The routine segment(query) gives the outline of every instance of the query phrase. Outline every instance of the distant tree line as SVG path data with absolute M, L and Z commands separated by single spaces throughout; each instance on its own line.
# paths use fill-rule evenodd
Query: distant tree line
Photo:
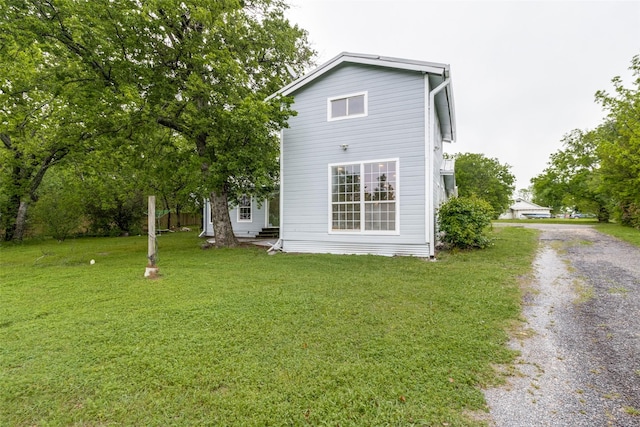
M 541 174 L 532 179 L 533 201 L 539 204 L 552 207 L 554 212 L 573 211 L 593 213 L 597 215 L 599 221 L 605 222 L 613 219 L 624 225 L 640 228 L 640 54 L 632 59 L 631 69 L 633 77 L 632 88 L 625 87 L 620 77 L 613 78 L 614 94 L 603 91 L 596 92 L 596 101 L 601 104 L 607 115 L 602 124 L 592 130 L 574 130 L 565 135 L 562 141 L 563 148 L 552 154 L 547 166 Z

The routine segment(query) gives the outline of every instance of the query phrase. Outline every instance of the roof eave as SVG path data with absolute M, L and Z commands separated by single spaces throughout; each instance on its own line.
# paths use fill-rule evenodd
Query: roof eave
M 410 60 L 398 58 L 355 53 L 343 52 L 315 69 L 285 86 L 273 94 L 266 98 L 267 101 L 279 95 L 287 96 L 338 66 L 345 62 L 358 64 L 379 66 L 412 71 L 417 71 L 430 74 L 441 75 L 444 79 L 449 73 L 449 64 L 444 64 Z
M 452 84 L 451 81 L 446 90 L 447 99 L 448 105 L 448 114 L 450 125 L 450 133 L 449 138 L 444 142 L 455 142 L 457 137 L 456 121 L 454 100 Z
M 268 101 L 278 96 L 287 96 L 298 90 L 333 69 L 344 63 L 350 63 L 385 67 L 404 70 L 421 72 L 427 74 L 438 76 L 444 81 L 451 78 L 450 73 L 450 66 L 447 64 L 413 60 L 399 58 L 357 53 L 343 52 L 282 88 L 265 99 Z M 451 142 L 455 142 L 457 135 L 454 102 L 452 85 L 450 82 L 443 93 L 446 98 L 449 127 L 449 134 L 446 139 Z

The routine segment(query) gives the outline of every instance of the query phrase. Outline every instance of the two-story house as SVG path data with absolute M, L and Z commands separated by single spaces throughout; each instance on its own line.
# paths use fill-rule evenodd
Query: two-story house
M 283 88 L 275 95 L 293 96 L 297 115 L 289 119 L 289 127 L 283 130 L 281 140 L 280 233 L 279 247 L 286 252 L 308 252 L 317 253 L 433 256 L 436 237 L 436 212 L 439 205 L 455 192 L 452 162 L 443 160 L 443 143 L 453 141 L 456 135 L 453 96 L 449 66 L 445 64 L 351 53 L 343 53 Z

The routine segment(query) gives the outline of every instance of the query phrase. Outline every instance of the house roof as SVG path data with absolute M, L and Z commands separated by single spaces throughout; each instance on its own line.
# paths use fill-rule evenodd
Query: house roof
M 429 75 L 429 86 L 433 89 L 443 82 L 450 78 L 450 68 L 448 64 L 430 62 L 399 58 L 357 53 L 343 52 L 335 57 L 287 85 L 268 97 L 267 100 L 279 95 L 287 96 L 292 94 L 319 77 L 339 66 L 346 63 L 366 65 L 421 72 Z M 445 138 L 451 141 L 455 140 L 456 130 L 452 87 L 450 83 L 445 89 L 436 95 L 435 100 L 438 115 Z
M 514 204 L 510 205 L 510 209 L 515 211 L 526 210 L 543 210 L 548 211 L 551 209 L 547 207 L 543 207 L 531 202 L 527 201 L 523 199 L 517 199 Z

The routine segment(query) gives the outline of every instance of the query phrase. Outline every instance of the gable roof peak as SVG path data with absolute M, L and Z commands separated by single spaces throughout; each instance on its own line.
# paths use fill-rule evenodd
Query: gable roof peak
M 432 74 L 442 75 L 449 71 L 449 64 L 440 63 L 394 57 L 384 56 L 372 54 L 368 54 L 349 52 L 344 51 L 328 62 L 342 58 L 343 58 L 343 62 L 347 61 L 351 62 L 372 61 L 371 65 L 386 66 L 405 69 L 409 66 L 414 66 L 420 68 L 420 71 L 428 72 Z
M 349 63 L 376 66 L 420 72 L 437 76 L 441 76 L 443 80 L 449 77 L 450 70 L 450 66 L 447 64 L 423 61 L 361 53 L 343 52 L 277 91 L 266 99 L 270 99 L 278 95 L 289 95 L 304 86 L 338 66 L 344 63 Z

